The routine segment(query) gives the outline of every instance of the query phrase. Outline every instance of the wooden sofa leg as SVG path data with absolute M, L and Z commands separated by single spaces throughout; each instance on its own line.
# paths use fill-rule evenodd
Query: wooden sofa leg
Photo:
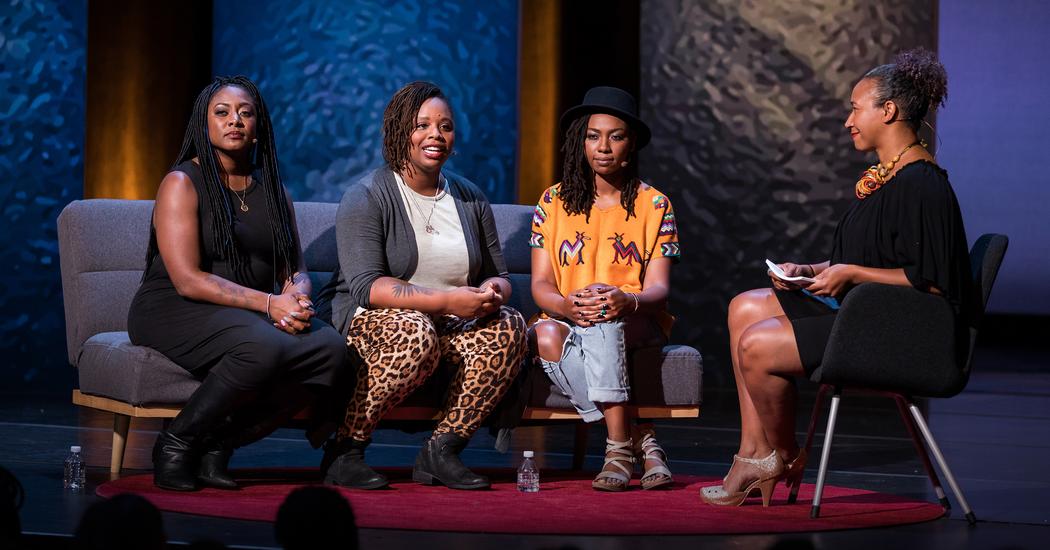
M 113 475 L 121 472 L 130 425 L 131 417 L 127 415 L 118 414 L 114 414 L 113 436 L 112 445 L 110 471 Z
M 583 469 L 587 446 L 588 432 L 589 424 L 582 422 L 575 425 L 575 433 L 573 449 L 572 470 L 579 471 Z

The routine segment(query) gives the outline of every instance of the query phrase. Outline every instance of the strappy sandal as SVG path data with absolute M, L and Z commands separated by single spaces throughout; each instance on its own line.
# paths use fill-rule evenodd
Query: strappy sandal
M 627 489 L 635 460 L 633 449 L 633 440 L 619 442 L 606 438 L 605 459 L 603 469 L 592 482 L 592 488 L 599 491 L 616 492 L 621 492 Z M 604 470 L 610 463 L 623 473 Z M 620 483 L 611 483 L 605 480 L 614 480 Z
M 723 485 L 705 487 L 701 489 L 701 498 L 709 504 L 721 506 L 741 506 L 754 490 L 759 490 L 762 498 L 762 507 L 768 507 L 777 482 L 784 478 L 785 466 L 775 450 L 768 456 L 762 459 L 752 459 L 734 455 L 733 464 L 730 470 L 739 463 L 749 464 L 757 469 L 756 477 L 742 487 L 741 491 L 729 492 L 724 489 L 725 480 L 728 479 L 728 475 L 723 480 Z
M 667 465 L 667 454 L 657 442 L 652 432 L 645 432 L 641 440 L 638 450 L 639 455 L 637 459 L 644 467 L 645 461 L 652 460 L 659 462 L 659 465 L 646 469 L 641 479 L 641 485 L 644 490 L 665 489 L 673 485 L 672 474 Z

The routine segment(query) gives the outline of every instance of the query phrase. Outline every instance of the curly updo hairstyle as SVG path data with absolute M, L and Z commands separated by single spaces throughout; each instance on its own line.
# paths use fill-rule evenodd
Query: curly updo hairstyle
M 875 84 L 875 104 L 880 105 L 892 100 L 899 109 L 901 119 L 911 125 L 913 129 L 918 129 L 928 112 L 944 104 L 947 97 L 947 76 L 945 68 L 937 59 L 935 54 L 923 48 L 900 52 L 895 58 L 893 63 L 879 66 L 869 71 L 863 78 L 873 80 Z
M 382 152 L 385 161 L 390 169 L 398 172 L 405 169 L 409 161 L 410 137 L 415 128 L 417 115 L 423 103 L 432 98 L 441 98 L 452 112 L 452 106 L 440 88 L 434 83 L 423 81 L 415 81 L 405 85 L 395 93 L 384 110 L 382 126 L 383 145 Z

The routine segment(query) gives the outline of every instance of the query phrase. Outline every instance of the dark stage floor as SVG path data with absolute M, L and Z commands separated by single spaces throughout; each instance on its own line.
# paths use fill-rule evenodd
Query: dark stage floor
M 804 539 L 818 548 L 1044 548 L 1050 535 L 1050 470 L 1047 459 L 1050 442 L 1050 355 L 1042 350 L 1022 351 L 980 347 L 976 371 L 966 391 L 953 399 L 930 401 L 930 425 L 980 521 L 976 527 L 968 526 L 955 505 L 952 517 L 913 526 L 784 536 L 754 535 L 691 537 L 580 537 L 500 535 L 376 530 L 361 531 L 362 548 L 499 548 L 503 550 L 572 547 L 583 549 L 654 548 L 767 548 L 782 539 Z M 73 407 L 64 393 L 46 396 L 4 392 L 0 404 L 0 463 L 14 472 L 26 488 L 27 498 L 21 514 L 24 533 L 68 535 L 72 533 L 84 508 L 95 500 L 93 486 L 107 479 L 111 418 Z M 934 501 L 930 486 L 890 400 L 856 395 L 844 400 L 832 458 L 829 483 L 884 491 Z M 709 381 L 700 420 L 662 422 L 658 433 L 676 473 L 723 475 L 738 438 L 735 393 Z M 514 434 L 514 453 L 496 454 L 488 434 L 479 435 L 465 453 L 466 463 L 479 466 L 510 466 L 525 448 L 537 451 L 541 468 L 568 468 L 572 427 L 518 429 Z M 208 537 L 238 548 L 275 548 L 271 524 L 165 513 L 165 529 L 174 544 Z M 238 452 L 233 466 L 315 466 L 320 457 L 295 430 L 281 430 L 271 438 Z M 382 431 L 369 451 L 369 461 L 378 465 L 410 465 L 425 435 Z M 91 469 L 87 494 L 67 495 L 61 488 L 62 462 L 71 443 L 84 446 Z M 149 452 L 158 422 L 134 422 L 126 464 L 134 474 L 149 466 Z M 601 464 L 602 429 L 595 428 L 590 437 L 588 467 L 595 471 Z M 803 431 L 816 388 L 803 385 L 799 429 Z M 813 457 L 806 481 L 814 482 L 818 457 Z

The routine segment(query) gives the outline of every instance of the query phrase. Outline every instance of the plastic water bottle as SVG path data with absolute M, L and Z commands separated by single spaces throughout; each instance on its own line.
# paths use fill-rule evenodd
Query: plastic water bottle
M 70 455 L 65 459 L 64 466 L 64 470 L 63 485 L 65 489 L 74 492 L 79 492 L 85 489 L 86 485 L 86 471 L 81 454 L 81 447 L 75 445 L 70 447 Z
M 534 455 L 534 451 L 524 451 L 523 454 L 524 459 L 517 472 L 517 487 L 519 492 L 530 493 L 539 491 L 539 471 L 533 459 Z

